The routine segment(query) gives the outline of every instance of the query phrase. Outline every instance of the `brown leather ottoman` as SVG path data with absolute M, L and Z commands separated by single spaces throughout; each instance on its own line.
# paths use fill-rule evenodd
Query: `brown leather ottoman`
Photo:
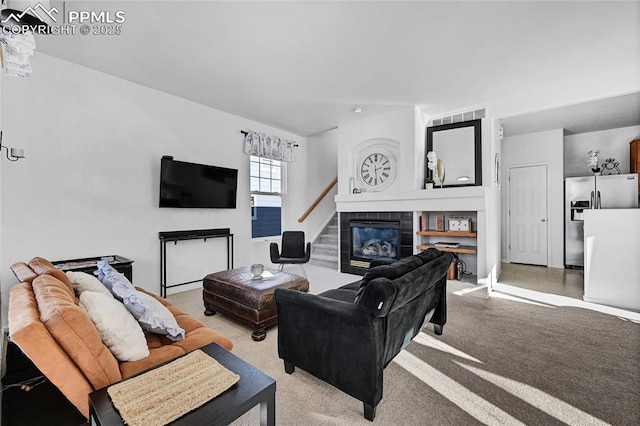
M 204 314 L 208 316 L 220 312 L 253 328 L 252 338 L 256 341 L 262 341 L 266 336 L 266 328 L 277 323 L 277 313 L 274 295 L 275 288 L 287 288 L 307 292 L 310 284 L 306 278 L 280 271 L 270 271 L 275 277 L 260 280 L 246 279 L 242 274 L 250 274 L 248 266 L 236 269 L 228 270 L 210 274 L 203 279 L 203 298 L 205 309 Z

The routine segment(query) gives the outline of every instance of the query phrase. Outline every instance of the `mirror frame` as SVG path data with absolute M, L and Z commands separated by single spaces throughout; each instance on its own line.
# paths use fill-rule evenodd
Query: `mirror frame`
M 442 188 L 447 188 L 469 186 L 482 186 L 482 147 L 481 124 L 481 119 L 467 121 L 440 125 L 426 128 L 426 146 L 424 166 L 425 172 L 425 177 L 429 176 L 429 170 L 427 164 L 426 154 L 430 151 L 433 151 L 433 139 L 434 133 L 455 129 L 467 127 L 473 127 L 474 131 L 474 145 L 473 143 L 474 152 L 469 155 L 474 155 L 474 173 L 475 183 L 444 184 Z M 436 155 L 438 151 L 436 148 Z M 446 165 L 445 172 L 446 174 Z

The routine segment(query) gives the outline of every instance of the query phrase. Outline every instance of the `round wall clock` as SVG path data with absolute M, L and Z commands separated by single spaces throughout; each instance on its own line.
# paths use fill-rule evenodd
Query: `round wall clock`
M 358 166 L 358 174 L 359 178 L 363 184 L 368 190 L 377 191 L 383 190 L 394 182 L 396 175 L 396 161 L 393 155 L 383 150 L 378 149 L 364 154 Z

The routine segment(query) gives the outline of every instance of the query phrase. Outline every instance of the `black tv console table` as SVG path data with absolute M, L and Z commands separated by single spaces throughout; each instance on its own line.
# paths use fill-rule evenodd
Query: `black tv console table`
M 227 238 L 227 269 L 233 269 L 233 235 L 228 228 L 220 228 L 216 229 L 189 230 L 179 231 L 158 232 L 160 243 L 160 254 L 161 282 L 160 297 L 167 297 L 167 289 L 201 281 L 202 279 L 195 280 L 169 285 L 167 285 L 166 250 L 166 244 L 173 241 L 175 245 L 179 241 L 197 239 L 202 239 L 205 241 L 209 238 Z

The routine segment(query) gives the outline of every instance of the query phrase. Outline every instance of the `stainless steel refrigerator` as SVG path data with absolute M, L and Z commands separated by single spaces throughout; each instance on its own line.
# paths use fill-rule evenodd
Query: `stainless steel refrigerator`
M 565 267 L 584 268 L 584 246 L 583 213 L 585 209 L 605 209 L 638 208 L 638 174 L 622 174 L 616 175 L 577 177 L 565 179 Z

